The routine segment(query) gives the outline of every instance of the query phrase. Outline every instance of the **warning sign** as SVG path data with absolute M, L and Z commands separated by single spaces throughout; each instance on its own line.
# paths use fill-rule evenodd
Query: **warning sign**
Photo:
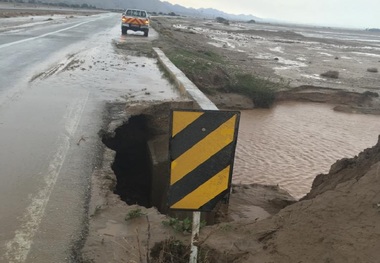
M 172 112 L 172 122 L 170 144 L 170 158 L 171 162 L 170 185 L 168 203 L 170 209 L 174 209 L 198 211 L 211 211 L 219 201 L 228 196 L 231 182 L 235 149 L 236 147 L 238 126 L 240 117 L 240 112 L 232 111 L 186 111 L 176 110 Z

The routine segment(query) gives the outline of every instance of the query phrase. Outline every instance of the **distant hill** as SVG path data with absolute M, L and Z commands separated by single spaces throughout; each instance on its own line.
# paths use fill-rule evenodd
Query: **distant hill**
M 366 29 L 366 31 L 373 32 L 375 32 L 380 33 L 380 29 L 378 28 L 370 28 Z
M 38 0 L 45 3 L 57 3 L 55 4 L 63 3 L 72 5 L 73 4 L 80 4 L 78 5 L 86 4 L 94 6 L 98 8 L 111 9 L 117 9 L 138 8 L 147 10 L 149 12 L 157 12 L 168 13 L 173 12 L 176 14 L 197 17 L 210 18 L 223 17 L 230 20 L 241 20 L 246 21 L 250 20 L 261 21 L 261 19 L 252 15 L 239 15 L 229 14 L 212 8 L 202 9 L 187 8 L 179 5 L 174 5 L 168 2 L 164 2 L 157 0 L 106 0 L 108 1 L 100 0 Z
M 207 9 L 198 9 L 202 14 L 210 18 L 222 17 L 227 19 L 234 20 L 244 20 L 248 21 L 250 20 L 261 21 L 262 19 L 252 15 L 247 15 L 243 14 L 237 15 L 225 13 L 225 12 L 214 9 L 209 8 Z

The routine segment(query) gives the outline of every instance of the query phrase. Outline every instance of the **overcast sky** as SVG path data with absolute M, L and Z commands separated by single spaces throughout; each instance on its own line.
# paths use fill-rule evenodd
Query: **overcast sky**
M 186 7 L 201 8 L 214 8 L 228 13 L 237 14 L 251 14 L 263 18 L 269 18 L 291 22 L 310 24 L 351 27 L 372 28 L 380 28 L 380 0 L 165 0 L 173 4 L 179 4 Z

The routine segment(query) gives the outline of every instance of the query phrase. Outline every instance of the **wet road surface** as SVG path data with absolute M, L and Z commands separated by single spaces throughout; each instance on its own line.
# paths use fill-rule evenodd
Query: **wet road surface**
M 102 14 L 86 17 L 79 17 L 63 22 L 17 29 L 0 33 L 0 262 L 75 262 L 75 250 L 80 245 L 86 230 L 86 211 L 91 175 L 100 160 L 102 146 L 97 133 L 102 126 L 103 111 L 106 101 L 174 99 L 178 96 L 171 86 L 161 75 L 154 60 L 146 58 L 126 57 L 114 51 L 112 42 L 126 41 L 140 36 L 120 36 L 119 14 Z M 152 30 L 149 39 L 158 35 Z

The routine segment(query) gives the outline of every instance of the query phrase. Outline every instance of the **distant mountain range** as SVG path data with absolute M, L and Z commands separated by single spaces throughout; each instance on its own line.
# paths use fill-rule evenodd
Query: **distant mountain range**
M 231 20 L 250 20 L 261 21 L 261 19 L 252 15 L 239 15 L 229 14 L 212 8 L 202 9 L 187 8 L 179 5 L 174 5 L 168 2 L 163 2 L 159 0 L 94 0 L 42 0 L 42 2 L 50 3 L 54 3 L 79 4 L 79 5 L 86 4 L 96 6 L 97 8 L 112 9 L 117 9 L 138 8 L 147 10 L 149 12 L 157 12 L 168 13 L 173 12 L 176 14 L 197 17 L 211 18 L 222 17 Z

